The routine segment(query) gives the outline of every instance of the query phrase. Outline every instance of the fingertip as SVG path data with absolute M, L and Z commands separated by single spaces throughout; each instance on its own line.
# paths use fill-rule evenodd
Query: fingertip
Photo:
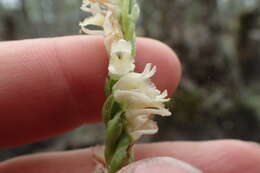
M 141 173 L 139 172 L 146 173 L 159 173 L 157 172 L 170 173 L 174 172 L 177 173 L 202 173 L 201 171 L 196 168 L 195 168 L 187 163 L 184 162 L 170 157 L 155 157 L 157 158 L 152 158 L 139 161 L 129 165 L 120 170 L 118 173 Z
M 135 151 L 137 159 L 144 159 L 154 157 L 159 157 L 164 156 L 173 157 L 184 161 L 190 163 L 195 166 L 199 168 L 205 172 L 216 173 L 222 172 L 223 173 L 236 173 L 245 172 L 256 173 L 260 172 L 260 168 L 257 163 L 260 163 L 260 148 L 258 144 L 234 140 L 212 140 L 214 141 L 192 142 L 168 142 L 148 144 L 144 144 L 137 146 Z

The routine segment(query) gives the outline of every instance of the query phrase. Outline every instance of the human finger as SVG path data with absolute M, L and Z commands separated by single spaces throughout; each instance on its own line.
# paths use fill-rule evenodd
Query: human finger
M 0 43 L 0 147 L 8 147 L 32 142 L 55 135 L 79 126 L 85 123 L 95 122 L 100 120 L 100 110 L 105 99 L 104 90 L 105 79 L 107 75 L 107 57 L 102 37 L 90 36 L 78 36 L 74 37 L 68 37 L 7 42 Z M 141 71 L 146 63 L 150 62 L 157 66 L 158 72 L 153 79 L 160 89 L 168 89 L 171 95 L 179 83 L 180 75 L 180 65 L 178 59 L 171 49 L 162 43 L 154 40 L 141 38 L 137 40 L 138 45 L 136 61 L 137 67 L 137 71 Z
M 260 148 L 258 144 L 232 140 L 222 140 L 218 141 L 192 142 L 172 142 L 148 144 L 137 145 L 135 149 L 136 155 L 136 159 L 139 160 L 147 159 L 155 157 L 171 157 L 187 163 L 199 169 L 205 173 L 259 173 L 260 171 Z M 92 158 L 92 149 L 84 149 L 81 150 L 66 152 L 25 156 L 0 163 L 0 173 L 17 173 L 21 170 L 27 173 L 57 173 L 72 172 L 76 173 L 87 172 L 91 172 L 95 167 L 95 163 Z

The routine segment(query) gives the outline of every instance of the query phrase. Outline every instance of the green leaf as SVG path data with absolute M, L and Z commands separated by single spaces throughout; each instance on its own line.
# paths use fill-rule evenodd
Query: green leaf
M 139 4 L 134 4 L 132 10 L 131 11 L 131 15 L 130 15 L 133 22 L 136 22 L 140 16 L 140 9 L 138 5 Z
M 130 27 L 129 29 L 129 24 L 131 21 L 129 19 L 130 5 L 130 1 L 128 0 L 122 0 L 122 15 L 121 20 L 122 18 L 121 24 L 122 22 L 122 28 L 124 35 L 125 40 L 130 41 L 132 39 L 130 34 L 129 33 Z
M 113 96 L 114 95 L 110 95 L 105 102 L 102 109 L 102 116 L 103 120 L 105 123 L 106 125 L 118 112 L 122 111 L 121 105 L 117 102 L 115 100 Z
M 129 164 L 130 161 L 132 161 L 132 157 L 130 155 L 130 150 L 131 144 L 130 146 L 130 141 L 127 134 L 123 133 L 120 139 L 120 141 L 116 149 L 116 151 L 110 163 L 110 165 L 108 171 L 110 173 L 114 173 L 120 169 L 124 166 L 128 164 Z
M 108 122 L 106 134 L 106 140 L 105 157 L 108 165 L 109 165 L 114 153 L 116 149 L 116 146 L 119 140 L 120 136 L 122 133 L 123 125 L 121 121 L 121 117 L 122 113 L 118 113 L 113 119 Z
M 113 90 L 113 86 L 117 83 L 118 80 L 113 79 L 109 77 L 108 79 L 107 77 L 105 89 L 106 96 L 107 96 L 111 95 Z

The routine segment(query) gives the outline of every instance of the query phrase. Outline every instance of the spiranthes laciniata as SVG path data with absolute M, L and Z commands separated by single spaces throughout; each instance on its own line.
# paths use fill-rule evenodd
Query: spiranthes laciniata
M 158 90 L 151 80 L 151 78 L 156 72 L 156 67 L 148 63 L 142 73 L 133 72 L 135 68 L 134 59 L 136 53 L 135 34 L 135 23 L 139 16 L 140 11 L 136 0 L 84 0 L 81 9 L 86 12 L 92 15 L 80 23 L 81 31 L 88 34 L 100 34 L 104 35 L 104 41 L 109 57 L 109 64 L 108 69 L 109 73 L 106 85 L 107 100 L 104 104 L 102 112 L 104 121 L 106 125 L 106 139 L 104 151 L 100 150 L 96 151 L 95 159 L 99 163 L 95 172 L 102 173 L 114 173 L 124 166 L 133 161 L 133 155 L 132 146 L 143 134 L 153 134 L 157 132 L 158 128 L 152 117 L 154 115 L 168 116 L 172 114 L 165 108 L 164 103 L 168 101 L 167 96 L 167 91 L 162 92 Z

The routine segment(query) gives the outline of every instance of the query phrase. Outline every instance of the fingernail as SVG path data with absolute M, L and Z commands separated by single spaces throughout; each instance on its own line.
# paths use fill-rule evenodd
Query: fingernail
M 139 161 L 127 166 L 119 171 L 118 173 L 174 173 L 203 173 L 200 170 L 182 161 L 169 157 L 158 157 L 156 158 L 148 159 Z

